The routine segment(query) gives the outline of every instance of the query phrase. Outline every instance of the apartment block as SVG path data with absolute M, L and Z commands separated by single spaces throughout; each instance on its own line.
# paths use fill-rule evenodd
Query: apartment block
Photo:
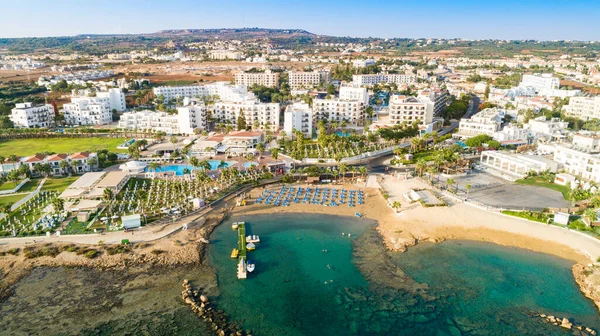
M 501 127 L 505 113 L 505 111 L 497 108 L 488 108 L 477 113 L 468 119 L 461 119 L 459 125 L 459 132 L 452 135 L 455 137 L 464 138 L 468 138 L 484 134 L 493 137 L 495 133 L 499 131 Z
M 317 87 L 322 83 L 328 83 L 331 79 L 331 75 L 329 71 L 319 71 L 305 72 L 301 72 L 289 71 L 289 84 L 292 89 L 307 88 Z
M 350 101 L 335 99 L 315 99 L 313 102 L 313 109 L 314 115 L 317 120 L 324 119 L 333 122 L 340 122 L 344 121 L 354 125 L 362 126 L 364 122 L 367 105 L 362 101 Z
M 284 113 L 284 130 L 288 135 L 292 134 L 294 130 L 302 132 L 305 138 L 312 138 L 313 116 L 313 112 L 309 105 L 305 103 L 299 103 L 297 102 L 293 104 L 288 106 L 287 107 Z
M 410 84 L 415 84 L 417 81 L 417 76 L 413 74 L 385 74 L 381 73 L 379 74 L 365 74 L 353 75 L 353 84 L 360 86 L 371 86 L 375 84 L 386 83 L 390 84 L 393 83 L 397 85 Z
M 41 105 L 35 105 L 30 102 L 19 103 L 12 109 L 10 118 L 16 128 L 46 128 L 54 126 L 55 116 L 55 111 L 53 106 L 49 104 Z
M 85 126 L 102 125 L 112 122 L 112 113 L 108 99 L 104 98 L 90 97 L 75 97 L 71 99 L 71 103 L 65 104 L 63 106 L 64 120 L 66 124 L 73 125 L 81 125 Z
M 390 97 L 389 108 L 389 119 L 391 124 L 396 125 L 404 123 L 411 124 L 416 121 L 421 125 L 427 125 L 433 121 L 434 107 L 433 103 L 424 101 L 415 97 L 400 95 L 394 95 Z
M 273 72 L 267 70 L 264 72 L 240 72 L 235 74 L 235 83 L 238 85 L 244 85 L 248 87 L 254 85 L 258 85 L 268 87 L 278 87 L 279 73 Z
M 563 107 L 564 111 L 569 115 L 582 120 L 600 119 L 600 97 L 570 97 L 569 104 Z
M 232 85 L 227 82 L 218 82 L 205 85 L 177 86 L 167 86 L 155 87 L 153 90 L 154 96 L 163 95 L 166 103 L 168 103 L 170 99 L 195 98 L 201 98 L 207 96 L 215 97 L 223 101 L 230 101 L 237 102 L 247 100 L 252 100 L 255 98 L 253 93 L 247 91 L 247 85 Z
M 249 127 L 253 127 L 257 123 L 262 128 L 270 125 L 271 130 L 276 130 L 279 128 L 280 116 L 280 105 L 277 103 L 262 103 L 257 100 L 245 100 L 247 101 L 236 102 L 226 101 L 214 103 L 212 117 L 221 121 L 226 121 L 235 124 L 240 113 L 243 113 L 246 122 Z
M 179 115 L 172 115 L 165 112 L 156 112 L 147 110 L 145 111 L 140 111 L 125 113 L 120 116 L 120 120 L 117 126 L 121 129 L 134 130 L 151 130 L 155 132 L 163 132 L 169 135 L 180 133 L 179 126 Z
M 366 88 L 356 87 L 341 87 L 339 91 L 339 100 L 361 101 L 368 105 L 368 100 L 369 96 Z

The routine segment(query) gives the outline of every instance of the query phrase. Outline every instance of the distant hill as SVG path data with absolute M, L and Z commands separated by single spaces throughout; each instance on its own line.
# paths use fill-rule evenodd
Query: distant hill
M 213 38 L 226 39 L 238 39 L 243 40 L 252 39 L 290 37 L 297 37 L 301 36 L 314 37 L 317 35 L 301 29 L 278 29 L 256 28 L 223 28 L 219 29 L 189 29 L 163 30 L 146 36 L 187 36 Z

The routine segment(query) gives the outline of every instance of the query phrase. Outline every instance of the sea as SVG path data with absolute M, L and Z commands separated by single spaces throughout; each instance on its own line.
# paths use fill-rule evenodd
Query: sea
M 217 227 L 211 236 L 207 261 L 201 265 L 132 267 L 118 270 L 101 270 L 78 267 L 36 268 L 16 285 L 12 296 L 0 303 L 0 335 L 214 335 L 213 331 L 184 304 L 180 297 L 182 279 L 188 279 L 208 295 L 214 309 L 223 310 L 228 320 L 255 336 L 274 335 L 571 335 L 572 331 L 546 323 L 538 314 L 566 317 L 576 324 L 600 330 L 600 315 L 593 302 L 581 294 L 571 273 L 572 261 L 527 250 L 474 241 L 449 240 L 438 244 L 420 243 L 403 253 L 386 251 L 372 219 L 293 213 L 233 217 Z M 248 255 L 257 267 L 244 281 L 236 278 L 236 260 L 231 258 L 231 250 L 237 245 L 237 237 L 230 224 L 235 221 L 245 221 L 248 234 L 260 235 L 261 242 Z

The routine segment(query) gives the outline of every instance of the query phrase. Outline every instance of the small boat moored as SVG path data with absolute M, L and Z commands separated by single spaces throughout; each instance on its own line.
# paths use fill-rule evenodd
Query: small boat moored
M 234 231 L 238 229 L 239 225 L 239 224 L 238 222 L 234 222 L 233 224 L 232 222 L 232 230 L 234 230 Z
M 253 272 L 255 269 L 255 265 L 254 261 L 249 260 L 247 263 L 247 267 L 246 267 L 248 272 Z
M 253 243 L 255 244 L 260 243 L 260 239 L 258 235 L 249 235 L 246 237 L 246 241 L 249 243 Z
M 231 256 L 231 258 L 237 258 L 239 253 L 238 249 L 234 248 L 232 251 Z
M 255 244 L 250 242 L 250 244 L 249 242 L 246 246 L 247 250 L 252 251 L 256 249 L 256 248 Z

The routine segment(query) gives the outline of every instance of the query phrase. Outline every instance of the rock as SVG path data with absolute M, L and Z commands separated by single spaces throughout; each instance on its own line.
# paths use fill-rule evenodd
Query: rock
M 208 298 L 204 295 L 201 295 L 200 298 L 201 302 L 206 303 L 208 302 Z
M 553 323 L 557 322 L 556 321 L 555 317 L 553 316 L 548 316 L 548 320 Z
M 567 329 L 571 329 L 572 328 L 572 324 L 567 318 L 563 318 L 560 326 Z
M 186 298 L 185 299 L 185 303 L 188 304 L 193 304 L 194 302 L 188 297 Z
M 544 318 L 548 315 L 545 314 L 540 314 L 540 317 Z
M 223 330 L 219 329 L 217 332 L 217 335 L 221 336 L 225 336 L 225 332 Z

